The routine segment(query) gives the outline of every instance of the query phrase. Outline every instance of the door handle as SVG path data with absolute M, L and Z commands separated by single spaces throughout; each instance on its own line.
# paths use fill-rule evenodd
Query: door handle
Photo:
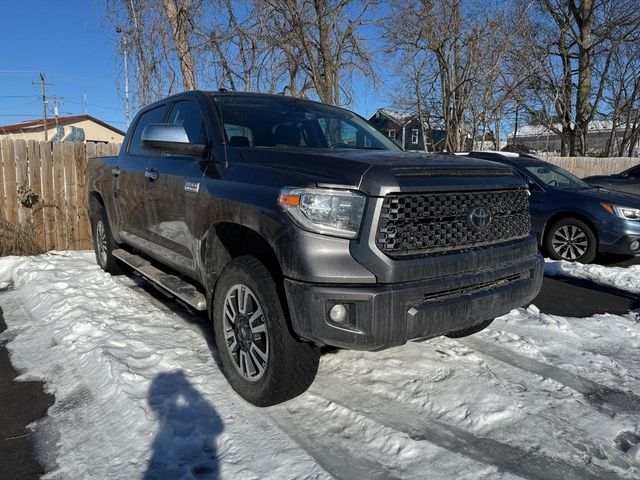
M 153 170 L 146 170 L 144 176 L 145 174 L 145 178 L 152 182 L 156 180 L 159 176 L 159 174 L 157 171 Z
M 118 167 L 113 167 L 111 171 L 113 176 L 116 177 L 118 177 L 120 175 L 121 171 Z

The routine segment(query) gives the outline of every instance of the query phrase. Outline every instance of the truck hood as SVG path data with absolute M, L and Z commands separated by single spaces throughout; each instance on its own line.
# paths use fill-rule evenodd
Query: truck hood
M 511 167 L 490 161 L 440 154 L 340 149 L 276 149 L 248 148 L 242 150 L 242 159 L 262 168 L 276 169 L 294 175 L 304 182 L 324 187 L 339 187 L 357 189 L 370 196 L 383 196 L 390 193 L 405 191 L 441 191 L 514 188 L 524 187 L 524 181 Z

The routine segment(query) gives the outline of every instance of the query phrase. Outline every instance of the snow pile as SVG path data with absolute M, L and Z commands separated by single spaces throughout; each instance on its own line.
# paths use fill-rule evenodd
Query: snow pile
M 15 367 L 27 370 L 22 379 L 43 379 L 56 400 L 44 427 L 57 438 L 56 468 L 50 478 L 134 479 L 139 478 L 210 478 L 217 475 L 236 479 L 281 478 L 323 474 L 311 458 L 267 419 L 231 392 L 214 361 L 200 324 L 170 311 L 154 298 L 136 290 L 136 283 L 126 277 L 115 279 L 99 270 L 92 253 L 53 253 L 24 262 L 0 258 L 0 278 L 13 280 L 16 288 L 2 294 L 0 300 L 11 341 L 8 345 Z
M 634 265 L 627 267 L 609 267 L 593 264 L 583 264 L 575 262 L 557 261 L 546 259 L 545 268 L 545 274 L 555 276 L 565 276 L 578 278 L 592 281 L 601 285 L 612 287 L 633 293 L 640 293 L 640 265 Z
M 25 372 L 22 379 L 42 379 L 57 399 L 41 429 L 47 445 L 58 445 L 51 453 L 49 479 L 85 478 L 136 479 L 140 478 L 319 479 L 323 478 L 392 479 L 406 478 L 505 479 L 529 478 L 562 479 L 640 478 L 640 323 L 635 316 L 598 315 L 585 320 L 547 315 L 535 308 L 519 309 L 496 320 L 488 330 L 463 340 L 440 338 L 374 353 L 339 350 L 323 355 L 318 378 L 307 393 L 285 404 L 263 410 L 248 405 L 231 390 L 211 356 L 210 331 L 205 322 L 170 301 L 162 300 L 142 283 L 127 277 L 112 277 L 100 271 L 91 253 L 58 253 L 22 261 L 0 258 L 0 278 L 13 282 L 16 288 L 0 294 L 12 362 Z

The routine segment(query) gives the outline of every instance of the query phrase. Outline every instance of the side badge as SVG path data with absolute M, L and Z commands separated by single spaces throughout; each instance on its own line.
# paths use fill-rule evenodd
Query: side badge
M 200 184 L 199 182 L 185 182 L 185 188 L 184 186 L 185 191 L 190 192 L 197 193 L 199 192 Z

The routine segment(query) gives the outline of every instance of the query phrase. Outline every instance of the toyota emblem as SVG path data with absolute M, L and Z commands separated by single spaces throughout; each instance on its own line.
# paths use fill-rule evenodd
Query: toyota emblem
M 468 216 L 468 221 L 471 226 L 477 231 L 483 231 L 487 229 L 491 223 L 492 219 L 492 215 L 491 211 L 487 206 L 483 205 L 478 205 L 472 208 Z

